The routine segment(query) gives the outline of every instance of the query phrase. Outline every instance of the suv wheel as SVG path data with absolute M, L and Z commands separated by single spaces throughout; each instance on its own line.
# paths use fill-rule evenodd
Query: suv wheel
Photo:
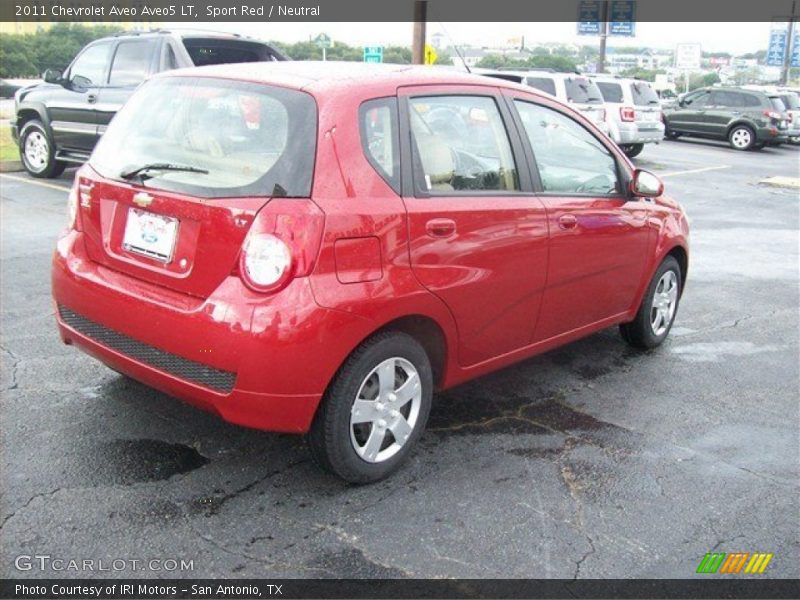
M 754 146 L 756 142 L 756 137 L 754 131 L 749 126 L 739 125 L 732 128 L 728 137 L 731 147 L 737 150 L 747 150 Z
M 654 274 L 635 319 L 630 323 L 620 325 L 620 331 L 623 338 L 629 345 L 639 348 L 649 349 L 659 346 L 666 338 L 674 321 L 679 302 L 682 282 L 680 268 L 676 259 L 668 255 Z
M 625 155 L 631 158 L 638 156 L 643 150 L 644 144 L 626 144 L 621 146 L 621 148 Z
M 59 176 L 66 167 L 66 163 L 55 160 L 55 147 L 50 136 L 41 121 L 34 119 L 26 122 L 20 133 L 20 152 L 23 164 L 27 172 L 32 176 L 38 178 L 50 178 Z
M 433 380 L 429 358 L 420 344 L 406 333 L 388 332 L 374 336 L 362 344 L 348 359 L 338 373 L 325 395 L 307 437 L 312 456 L 321 467 L 352 483 L 369 483 L 385 478 L 400 466 L 425 428 L 431 404 Z

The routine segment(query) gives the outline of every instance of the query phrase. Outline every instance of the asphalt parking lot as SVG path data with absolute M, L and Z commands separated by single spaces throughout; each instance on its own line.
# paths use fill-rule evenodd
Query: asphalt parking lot
M 763 577 L 799 577 L 800 406 L 798 402 L 798 235 L 800 216 L 799 190 L 759 183 L 768 176 L 800 177 L 800 147 L 742 153 L 713 142 L 678 141 L 647 147 L 635 162 L 663 176 L 669 193 L 683 202 L 691 218 L 692 242 L 688 284 L 670 340 L 656 352 L 633 352 L 613 329 L 436 396 L 427 434 L 406 467 L 390 480 L 355 488 L 321 472 L 311 463 L 300 438 L 240 429 L 124 378 L 58 340 L 50 297 L 49 259 L 58 232 L 65 222 L 70 170 L 58 180 L 33 183 L 23 174 L 1 176 L 2 486 L 0 577 L 90 576 L 281 577 L 691 578 L 705 552 L 771 552 L 775 555 Z M 88 572 L 14 567 L 17 556 L 45 555 L 62 560 L 193 560 L 193 570 Z

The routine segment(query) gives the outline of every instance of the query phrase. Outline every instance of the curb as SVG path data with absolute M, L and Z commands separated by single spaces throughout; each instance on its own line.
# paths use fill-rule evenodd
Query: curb
M 21 160 L 8 160 L 4 161 L 0 161 L 0 173 L 13 172 L 18 172 L 23 170 L 23 166 Z

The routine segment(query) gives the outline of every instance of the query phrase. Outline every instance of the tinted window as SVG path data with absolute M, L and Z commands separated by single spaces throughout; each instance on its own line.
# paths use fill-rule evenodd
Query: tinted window
M 437 96 L 433 97 L 418 97 L 410 100 L 410 120 L 415 156 L 415 177 L 421 190 L 441 192 L 471 190 L 479 191 L 492 190 L 520 190 L 516 168 L 507 132 L 495 100 L 489 97 L 473 96 Z
M 701 91 L 701 92 L 689 94 L 683 100 L 683 104 L 688 107 L 693 108 L 698 108 L 706 105 L 707 101 L 708 101 L 709 93 L 705 91 Z
M 72 66 L 70 70 L 70 79 L 78 76 L 86 78 L 92 83 L 96 85 L 102 85 L 104 82 L 105 71 L 108 64 L 109 53 L 111 45 L 108 41 L 88 47 L 85 51 L 81 53 Z
M 615 159 L 598 140 L 574 120 L 554 110 L 523 101 L 515 100 L 516 106 L 533 150 L 543 189 L 547 192 L 604 195 L 616 193 L 620 190 Z
M 565 79 L 565 84 L 568 101 L 577 103 L 592 104 L 603 104 L 603 97 L 601 91 L 593 81 L 587 78 L 578 77 Z
M 597 82 L 597 86 L 601 91 L 603 97 L 606 102 L 617 103 L 623 103 L 623 92 L 622 87 L 619 83 L 601 82 Z
M 137 40 L 139 41 L 122 42 L 118 45 L 113 59 L 109 82 L 113 86 L 135 86 L 142 82 L 149 73 L 153 50 L 155 45 L 145 40 Z
M 742 106 L 749 107 L 757 107 L 762 106 L 762 102 L 760 97 L 752 94 L 741 94 Z
M 125 172 L 151 163 L 169 163 L 190 166 L 209 171 L 204 173 L 152 170 L 146 186 L 204 197 L 267 196 L 307 197 L 310 193 L 316 144 L 316 106 L 312 97 L 302 92 L 264 85 L 213 79 L 175 77 L 151 80 L 142 86 L 115 117 L 92 155 L 91 165 L 105 177 L 118 178 Z
M 713 91 L 710 95 L 709 104 L 713 106 L 726 107 L 739 107 L 743 106 L 742 95 L 736 92 L 724 91 Z
M 554 96 L 556 95 L 555 81 L 551 78 L 541 77 L 526 77 L 526 84 L 539 90 Z
M 635 82 L 631 84 L 631 90 L 634 104 L 638 106 L 659 105 L 660 103 L 657 95 L 647 83 L 643 82 Z
M 787 108 L 791 110 L 795 110 L 800 109 L 800 99 L 797 94 L 789 93 L 780 95 L 783 101 Z
M 266 46 L 255 42 L 231 40 L 220 40 L 193 38 L 187 38 L 183 43 L 193 62 L 196 66 L 219 64 L 252 62 L 272 60 L 271 54 L 267 52 Z
M 392 97 L 365 102 L 360 108 L 360 132 L 363 149 L 368 160 L 373 167 L 394 190 L 399 193 L 399 155 L 396 108 L 396 102 Z

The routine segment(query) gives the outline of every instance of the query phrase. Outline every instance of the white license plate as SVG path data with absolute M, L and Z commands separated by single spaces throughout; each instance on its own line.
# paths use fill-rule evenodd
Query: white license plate
M 643 113 L 643 120 L 649 122 L 655 122 L 659 120 L 659 117 L 657 112 L 647 112 Z
M 129 207 L 123 240 L 123 246 L 126 250 L 164 262 L 169 262 L 172 258 L 176 240 L 179 221 L 175 218 L 156 214 L 134 208 Z

